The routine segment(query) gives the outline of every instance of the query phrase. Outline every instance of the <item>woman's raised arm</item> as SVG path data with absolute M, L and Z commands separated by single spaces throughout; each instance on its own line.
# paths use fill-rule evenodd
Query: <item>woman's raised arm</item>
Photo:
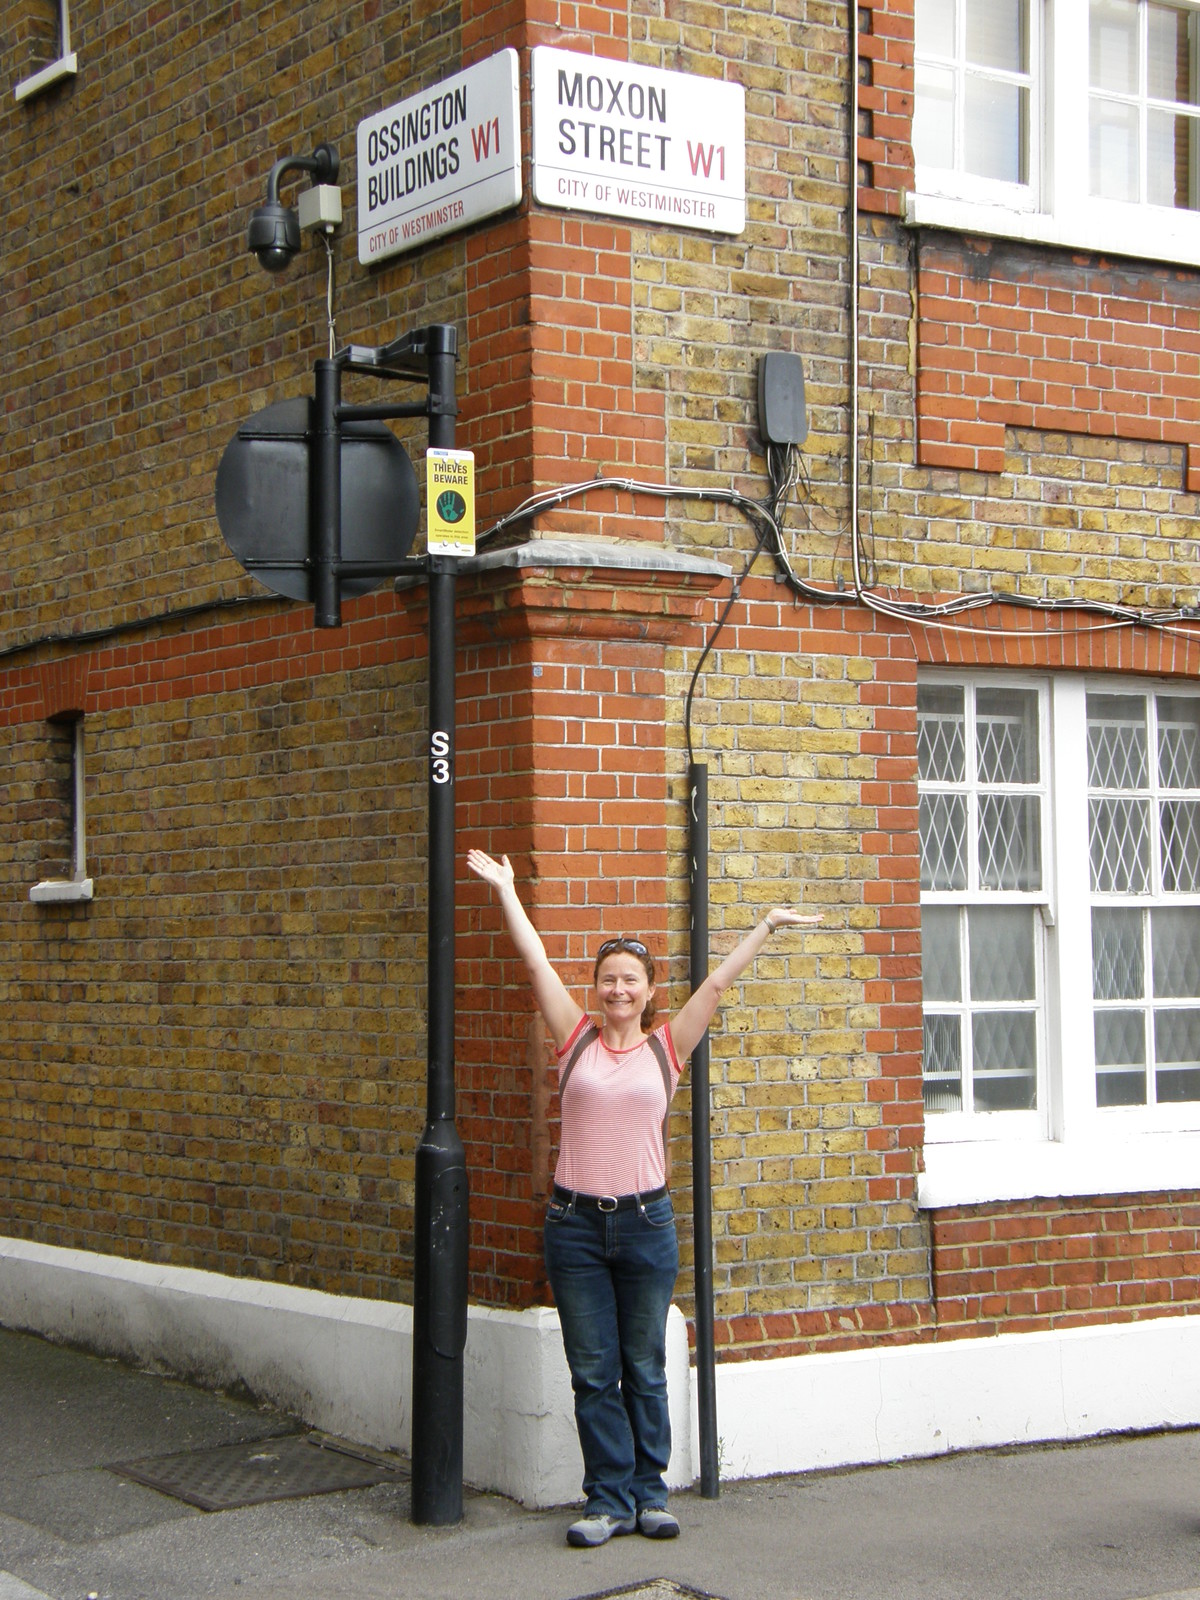
M 702 1037 L 718 1009 L 723 991 L 749 966 L 777 929 L 820 924 L 821 915 L 803 914 L 784 907 L 774 907 L 767 914 L 704 981 L 670 1022 L 672 1040 L 678 1060 L 684 1061 Z
M 558 1048 L 565 1044 L 584 1013 L 562 982 L 549 960 L 542 941 L 524 909 L 515 887 L 515 873 L 506 854 L 498 862 L 483 851 L 472 848 L 467 853 L 467 867 L 496 892 L 511 938 L 528 971 L 535 1001 Z

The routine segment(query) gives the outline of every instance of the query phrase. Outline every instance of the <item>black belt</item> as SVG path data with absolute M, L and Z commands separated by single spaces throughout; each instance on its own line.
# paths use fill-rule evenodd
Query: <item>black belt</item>
M 650 1191 L 620 1196 L 595 1196 L 565 1189 L 554 1183 L 553 1198 L 575 1210 L 585 1209 L 598 1211 L 607 1214 L 634 1209 L 659 1200 L 667 1196 L 670 1190 L 665 1186 Z

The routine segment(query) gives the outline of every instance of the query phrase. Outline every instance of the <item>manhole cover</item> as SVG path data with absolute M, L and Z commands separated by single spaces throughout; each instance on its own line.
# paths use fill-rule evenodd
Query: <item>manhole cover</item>
M 111 1465 L 111 1471 L 209 1512 L 285 1499 L 304 1497 L 407 1479 L 407 1470 L 385 1458 L 316 1433 L 258 1439 L 251 1442 Z
M 660 1578 L 642 1582 L 632 1587 L 605 1591 L 601 1594 L 581 1598 L 581 1600 L 721 1600 L 716 1596 L 678 1584 L 672 1580 Z

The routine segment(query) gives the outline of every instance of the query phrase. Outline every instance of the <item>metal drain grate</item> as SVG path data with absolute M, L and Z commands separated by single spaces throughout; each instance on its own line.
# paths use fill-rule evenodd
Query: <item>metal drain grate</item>
M 112 1465 L 108 1470 L 209 1512 L 291 1498 L 297 1498 L 407 1480 L 408 1470 L 384 1458 L 317 1433 L 266 1438 L 238 1444 Z

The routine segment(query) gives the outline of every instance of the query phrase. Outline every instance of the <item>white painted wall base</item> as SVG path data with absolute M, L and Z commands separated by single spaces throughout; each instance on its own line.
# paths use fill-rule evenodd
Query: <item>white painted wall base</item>
M 1074 1439 L 1123 1430 L 1200 1425 L 1200 1315 L 1098 1327 L 727 1364 L 716 1369 L 721 1476 L 730 1479 L 881 1462 L 1005 1444 Z M 239 1383 L 317 1428 L 379 1448 L 408 1450 L 410 1432 L 411 1308 L 0 1238 L 0 1326 L 30 1331 L 220 1387 Z M 578 1500 L 582 1470 L 556 1313 L 544 1307 L 522 1312 L 471 1307 L 464 1370 L 464 1473 L 469 1482 L 538 1507 Z M 668 1328 L 668 1376 L 675 1447 L 668 1476 L 673 1488 L 691 1483 L 698 1468 L 697 1430 L 684 1320 L 673 1307 Z
M 317 1428 L 373 1447 L 408 1452 L 411 1426 L 412 1310 L 406 1305 L 326 1295 L 320 1292 L 0 1238 L 0 1326 L 32 1332 L 221 1388 L 239 1384 Z M 524 1313 L 471 1306 L 464 1364 L 464 1474 L 467 1481 L 537 1507 L 579 1500 L 582 1462 L 574 1426 L 571 1388 L 555 1311 L 542 1307 Z M 668 1381 L 675 1445 L 667 1480 L 675 1488 L 692 1482 L 690 1387 L 686 1323 L 674 1306 L 668 1322 Z
M 805 1356 L 717 1366 L 717 1405 L 722 1474 L 729 1478 L 792 1473 L 1015 1444 L 1075 1440 L 1107 1433 L 1200 1425 L 1200 1316 L 1174 1316 L 1133 1323 Z

